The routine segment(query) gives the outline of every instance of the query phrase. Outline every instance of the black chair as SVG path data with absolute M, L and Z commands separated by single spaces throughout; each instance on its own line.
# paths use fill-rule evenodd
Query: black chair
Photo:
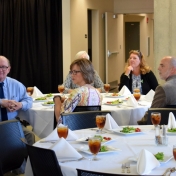
M 154 112 L 160 112 L 161 114 L 161 120 L 160 125 L 164 125 L 163 124 L 167 125 L 168 123 L 168 121 L 169 113 L 172 112 L 176 118 L 176 108 L 149 108 L 148 113 L 148 115 L 147 124 L 150 125 L 152 124 L 151 119 L 151 113 Z
M 0 142 L 1 140 L 0 149 L 0 159 L 1 167 L 0 165 L 1 170 L 0 173 L 6 173 L 12 170 L 19 169 L 22 164 L 25 158 L 26 156 L 27 158 L 27 151 L 26 147 L 20 139 L 20 138 L 24 138 L 24 134 L 20 123 L 18 120 L 10 120 L 6 121 L 0 122 Z
M 117 174 L 105 173 L 93 171 L 84 170 L 76 168 L 78 169 L 76 169 L 77 171 L 78 176 L 114 176 L 123 175 L 121 174 Z M 125 176 L 124 173 L 123 176 Z
M 77 112 L 88 111 L 101 111 L 101 105 L 96 105 L 98 106 L 76 106 L 76 107 L 73 112 Z M 53 125 L 54 129 L 53 127 L 54 130 L 57 124 L 55 116 L 55 113 L 54 115 L 54 127 Z
M 55 153 L 53 150 L 49 149 L 41 148 L 33 146 L 30 145 L 26 143 L 24 138 L 20 140 L 22 140 L 23 141 L 27 148 L 30 161 L 33 173 L 34 176 L 63 176 Z
M 96 105 L 98 106 L 76 106 L 76 107 L 73 112 L 77 112 L 88 111 L 101 111 L 101 105 Z
M 109 111 L 85 111 L 81 112 L 65 113 L 61 114 L 62 120 L 62 122 L 64 125 L 68 125 L 69 129 L 74 130 L 84 129 L 89 128 L 93 128 L 97 127 L 96 124 L 96 119 L 95 121 L 96 115 L 106 115 L 107 113 L 111 114 L 111 112 Z

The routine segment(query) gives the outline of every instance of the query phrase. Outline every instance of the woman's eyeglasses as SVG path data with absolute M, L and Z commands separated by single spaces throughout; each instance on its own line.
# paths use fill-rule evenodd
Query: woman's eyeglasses
M 69 74 L 71 74 L 75 75 L 80 72 L 82 71 L 78 71 L 74 70 L 73 71 L 69 71 Z

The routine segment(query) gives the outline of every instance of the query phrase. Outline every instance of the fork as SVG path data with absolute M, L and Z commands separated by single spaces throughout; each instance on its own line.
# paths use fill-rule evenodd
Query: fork
M 127 162 L 125 165 L 127 169 L 127 173 L 130 173 L 130 162 Z
M 75 161 L 79 161 L 84 159 L 88 159 L 84 157 L 80 157 L 82 158 L 76 159 L 65 160 L 59 161 L 59 162 L 63 163 Z

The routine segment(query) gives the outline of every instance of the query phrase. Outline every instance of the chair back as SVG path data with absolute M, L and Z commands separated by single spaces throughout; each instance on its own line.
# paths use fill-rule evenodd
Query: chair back
M 163 124 L 167 125 L 168 123 L 169 113 L 172 112 L 176 118 L 176 108 L 149 108 L 148 113 L 148 115 L 147 124 L 150 125 L 152 124 L 151 119 L 151 113 L 154 112 L 160 112 L 161 114 L 161 120 L 160 125 L 165 125 Z
M 87 111 L 101 111 L 101 105 L 96 105 L 98 106 L 76 106 L 76 107 L 73 112 Z
M 78 169 L 76 169 L 77 171 L 77 175 L 80 176 L 116 176 L 121 175 L 123 174 L 119 174 L 105 173 L 93 171 L 84 170 L 76 168 Z M 123 176 L 126 176 L 124 173 Z
M 24 138 L 24 134 L 20 123 L 18 120 L 10 120 L 6 121 L 0 122 L 0 142 L 1 140 L 0 149 L 0 161 L 1 165 L 0 168 L 1 168 L 3 173 L 5 173 L 15 169 L 20 168 L 24 160 L 27 155 L 27 151 L 26 147 L 20 139 L 20 138 Z
M 101 105 L 96 105 L 98 106 L 76 106 L 76 107 L 73 112 L 77 112 L 88 111 L 101 111 Z M 53 128 L 54 130 L 57 124 L 55 116 L 55 112 L 54 114 L 54 124 Z
M 60 168 L 56 155 L 54 151 L 50 149 L 41 148 L 34 146 L 32 146 L 26 143 L 25 140 L 26 139 L 20 139 L 23 141 L 27 148 L 30 161 L 33 173 L 34 176 L 50 176 L 48 175 L 55 176 L 62 176 L 61 168 Z
M 85 111 L 81 112 L 65 113 L 61 114 L 62 119 L 62 123 L 65 125 L 68 125 L 69 129 L 74 130 L 84 129 L 89 128 L 93 128 L 97 127 L 96 124 L 96 116 L 99 115 L 106 115 L 107 113 L 111 114 L 111 112 L 109 111 Z

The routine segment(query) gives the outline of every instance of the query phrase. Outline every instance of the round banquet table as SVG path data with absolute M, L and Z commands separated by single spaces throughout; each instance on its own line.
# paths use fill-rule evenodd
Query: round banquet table
M 111 137 L 112 140 L 108 143 L 106 145 L 116 148 L 120 149 L 121 151 L 110 152 L 106 152 L 97 155 L 99 161 L 90 161 L 86 159 L 79 161 L 75 161 L 64 163 L 59 163 L 64 176 L 76 176 L 77 174 L 76 168 L 87 170 L 97 171 L 102 172 L 122 174 L 123 175 L 121 167 L 123 162 L 127 162 L 129 158 L 138 156 L 141 150 L 145 149 L 149 151 L 154 154 L 159 152 L 163 152 L 166 159 L 162 162 L 159 167 L 153 169 L 148 175 L 162 175 L 167 168 L 175 167 L 176 163 L 172 157 L 172 148 L 175 143 L 176 134 L 168 135 L 168 146 L 156 146 L 154 141 L 155 135 L 154 127 L 151 125 L 145 126 L 134 126 L 142 129 L 142 133 L 137 133 L 129 135 L 124 135 L 116 133 L 105 133 L 101 136 Z M 79 153 L 87 158 L 91 158 L 93 156 L 84 152 L 79 151 L 79 149 L 87 147 L 87 143 L 83 142 L 72 141 L 68 141 L 74 148 L 78 149 Z M 87 136 L 96 134 L 96 132 L 90 129 L 86 129 L 82 130 L 73 131 L 78 135 L 78 138 L 86 137 Z M 137 162 L 131 161 L 130 167 L 131 173 L 128 175 L 138 175 L 136 170 Z M 33 175 L 29 159 L 28 159 L 25 172 L 25 176 L 31 176 Z M 44 148 L 48 148 L 55 144 L 47 143 L 40 143 L 39 141 L 33 145 Z M 124 174 L 127 174 L 126 168 Z M 171 174 L 176 176 L 176 173 Z M 167 159 L 172 158 L 168 161 Z M 66 150 L 62 152 L 67 152 Z
M 19 117 L 24 120 L 25 120 L 30 123 L 30 124 L 33 128 L 34 133 L 41 138 L 43 138 L 47 136 L 53 131 L 54 117 L 54 110 L 53 106 L 42 106 L 43 102 L 40 102 L 34 101 L 33 106 L 32 108 L 26 111 L 20 111 L 19 113 Z M 106 105 L 105 103 L 108 101 L 113 101 L 119 99 L 124 100 L 127 98 L 125 97 L 119 97 L 121 98 L 113 97 L 107 97 L 105 93 L 102 93 L 103 99 L 102 106 L 102 110 L 107 110 L 111 111 L 111 114 L 114 119 L 118 125 L 122 126 L 125 125 L 137 125 L 137 121 L 140 120 L 151 105 L 151 102 L 146 101 L 142 100 L 144 96 L 142 96 L 141 100 L 138 101 L 138 106 L 134 108 L 134 107 L 127 106 L 121 105 L 116 106 Z M 55 94 L 53 95 L 57 95 L 59 94 Z

